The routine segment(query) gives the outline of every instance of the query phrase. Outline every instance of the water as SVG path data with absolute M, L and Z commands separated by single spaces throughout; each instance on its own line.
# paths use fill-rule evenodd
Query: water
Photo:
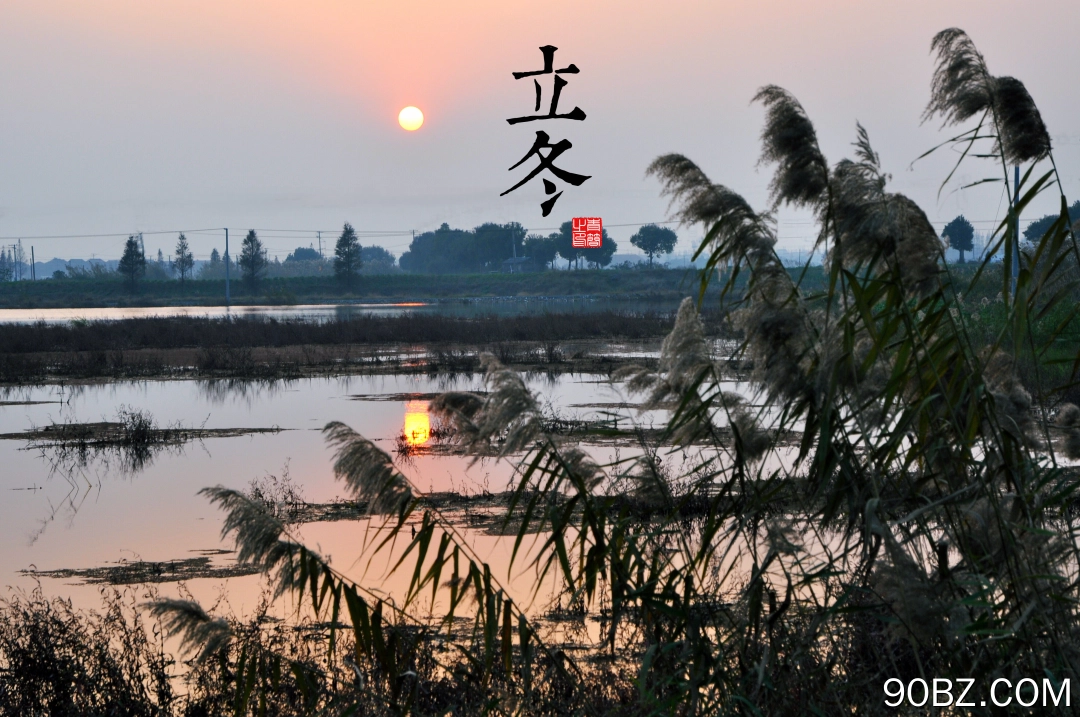
M 219 318 L 225 317 L 309 321 L 318 323 L 348 319 L 364 315 L 397 316 L 409 313 L 431 313 L 455 316 L 512 315 L 552 312 L 569 313 L 609 311 L 670 313 L 678 309 L 678 301 L 638 300 L 580 297 L 498 297 L 426 302 L 324 304 L 281 306 L 199 306 L 24 309 L 0 309 L 0 323 L 64 323 L 74 321 L 94 321 L 152 317 L 196 317 Z
M 83 467 L 63 463 L 20 440 L 0 440 L 0 537 L 6 549 L 0 554 L 0 586 L 29 591 L 40 581 L 47 595 L 62 595 L 88 608 L 99 605 L 98 586 L 27 575 L 19 571 L 101 567 L 128 561 L 171 561 L 233 546 L 219 537 L 223 514 L 197 492 L 214 484 L 244 491 L 253 480 L 287 473 L 309 503 L 327 503 L 347 494 L 332 472 L 332 455 L 320 430 L 330 420 L 342 421 L 392 454 L 403 431 L 421 444 L 429 424 L 423 395 L 448 390 L 482 390 L 482 379 L 383 375 L 256 383 L 229 381 L 168 381 L 120 382 L 73 387 L 45 386 L 10 389 L 0 396 L 0 433 L 18 433 L 35 426 L 115 420 L 121 407 L 152 412 L 158 426 L 178 424 L 208 428 L 279 428 L 281 432 L 206 439 L 156 453 L 139 471 L 128 470 L 120 459 L 92 460 Z M 399 466 L 419 491 L 501 492 L 513 484 L 515 461 L 487 460 L 474 464 L 465 456 L 420 454 Z M 568 375 L 532 377 L 526 381 L 551 410 L 566 418 L 586 418 L 613 411 L 649 425 L 664 415 L 609 407 L 629 400 L 599 375 Z M 380 520 L 304 524 L 296 533 L 304 542 L 332 558 L 336 567 L 383 590 L 400 591 L 408 576 L 385 577 L 385 559 L 371 567 L 358 559 L 365 536 Z M 255 605 L 262 582 L 260 576 L 190 579 L 185 585 L 197 598 L 212 602 L 224 591 L 238 611 Z M 469 538 L 480 555 L 506 568 L 512 540 L 469 531 Z M 591 450 L 600 461 L 634 454 L 634 450 L 595 446 Z M 179 596 L 179 585 L 158 584 L 161 595 Z M 524 594 L 536 583 L 526 575 L 517 576 Z

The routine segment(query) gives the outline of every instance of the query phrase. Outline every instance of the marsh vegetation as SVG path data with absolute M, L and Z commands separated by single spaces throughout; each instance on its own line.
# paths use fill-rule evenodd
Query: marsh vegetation
M 508 561 L 496 567 L 453 513 L 463 505 L 423 490 L 378 442 L 335 420 L 322 428 L 345 497 L 367 516 L 361 560 L 388 552 L 402 588 L 393 595 L 331 563 L 300 531 L 305 511 L 280 483 L 247 491 L 216 485 L 201 493 L 223 513 L 222 537 L 235 545 L 237 562 L 267 577 L 266 608 L 245 621 L 189 598 L 148 597 L 146 619 L 110 592 L 104 614 L 78 614 L 36 595 L 9 602 L 0 626 L 1 698 L 6 709 L 92 711 L 104 700 L 127 700 L 134 715 L 169 710 L 179 714 L 896 714 L 882 700 L 885 679 L 1045 678 L 1080 704 L 1080 563 L 1076 519 L 1080 409 L 1070 401 L 1080 360 L 1072 335 L 1080 255 L 1043 121 L 1020 81 L 992 75 L 968 36 L 952 28 L 933 38 L 937 63 L 926 117 L 978 125 L 955 136 L 964 163 L 973 144 L 1007 180 L 1010 165 L 1026 166 L 1016 205 L 994 235 L 1005 264 L 956 275 L 943 263 L 944 246 L 919 206 L 892 191 L 866 130 L 857 128 L 854 157 L 829 164 L 800 102 L 780 87 L 765 87 L 755 97 L 766 111 L 763 159 L 775 167 L 771 210 L 786 203 L 813 211 L 827 255 L 824 284 L 808 289 L 780 264 L 773 220 L 681 155 L 660 156 L 650 167 L 682 222 L 704 226 L 702 291 L 739 292 L 729 307 L 734 340 L 719 355 L 693 299 L 684 300 L 653 363 L 621 366 L 612 376 L 639 410 L 666 416 L 659 430 L 629 430 L 610 460 L 598 460 L 589 440 L 605 426 L 559 424 L 519 372 L 491 352 L 479 358 L 484 391 L 454 390 L 427 397 L 445 442 L 478 461 L 510 463 L 510 490 L 480 497 L 484 525 L 510 546 Z M 1022 254 L 1013 220 L 1036 196 L 1057 190 L 1062 215 Z M 173 666 L 137 621 L 145 619 L 180 642 L 189 693 L 182 699 L 163 687 Z M 113 634 L 96 651 L 67 648 L 98 627 Z M 66 685 L 102 685 L 82 692 L 55 692 L 46 678 L 62 666 Z M 297 618 L 282 622 L 265 620 L 274 601 L 288 601 Z M 1001 299 L 980 296 L 988 276 L 997 280 Z M 555 598 L 535 609 L 542 590 L 553 585 Z M 524 573 L 530 590 L 511 585 Z
M 393 316 L 364 315 L 320 323 L 297 320 L 220 319 L 191 317 L 151 318 L 56 324 L 0 324 L 0 384 L 111 378 L 161 378 L 200 377 L 269 379 L 345 373 L 479 371 L 479 352 L 492 351 L 508 363 L 558 370 L 584 370 L 605 363 L 596 359 L 613 343 L 656 346 L 673 325 L 671 313 L 601 311 L 591 313 L 461 317 L 420 314 Z M 720 339 L 727 328 L 720 314 L 711 315 L 710 334 Z

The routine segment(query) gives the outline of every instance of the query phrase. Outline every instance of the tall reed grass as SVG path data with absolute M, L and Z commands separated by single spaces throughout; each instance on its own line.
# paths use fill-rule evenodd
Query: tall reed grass
M 442 638 L 462 651 L 451 669 L 466 683 L 485 685 L 492 714 L 545 712 L 533 698 L 532 664 L 543 655 L 566 672 L 565 712 L 588 709 L 590 676 L 623 687 L 616 712 L 631 714 L 887 714 L 883 690 L 886 679 L 1045 679 L 1080 703 L 1080 582 L 1075 516 L 1080 408 L 1054 405 L 1075 379 L 1080 353 L 1073 346 L 1066 371 L 1043 371 L 1048 357 L 1062 361 L 1061 327 L 1032 329 L 1076 296 L 1077 249 L 1044 123 L 1020 81 L 991 75 L 968 35 L 950 28 L 933 39 L 937 62 L 926 117 L 977 125 L 946 142 L 993 157 L 1006 177 L 1013 163 L 1026 166 L 1018 203 L 998 228 L 990 255 L 1003 248 L 1002 312 L 996 333 L 975 338 L 960 312 L 964 290 L 943 264 L 943 244 L 916 203 L 892 191 L 866 130 L 859 125 L 852 158 L 831 163 L 823 156 L 810 118 L 791 93 L 770 85 L 754 98 L 766 108 L 762 160 L 775 166 L 770 210 L 762 213 L 680 154 L 660 156 L 648 169 L 671 199 L 675 217 L 707 231 L 698 252 L 712 270 L 728 265 L 721 293 L 746 280 L 731 319 L 743 334 L 737 356 L 753 371 L 754 396 L 725 393 L 724 371 L 709 353 L 695 301 L 685 301 L 663 346 L 658 371 L 628 368 L 618 376 L 650 406 L 673 409 L 665 437 L 633 458 L 600 466 L 574 442 L 546 432 L 538 403 L 519 377 L 490 356 L 486 359 L 487 397 L 448 393 L 433 403 L 471 449 L 517 461 L 513 571 L 525 560 L 543 581 L 553 578 L 580 608 L 602 616 L 603 634 L 587 655 L 570 658 L 530 619 L 453 526 L 417 503 L 417 493 L 382 450 L 339 423 L 325 429 L 338 457 L 335 469 L 355 495 L 387 516 L 387 540 L 409 541 L 398 568 L 412 572 L 409 591 L 393 608 L 404 613 L 424 591 L 449 591 Z M 347 612 L 358 645 L 376 644 L 371 612 L 391 606 L 339 573 L 235 493 L 218 487 L 207 494 L 223 508 L 243 557 L 276 575 L 280 589 L 337 618 Z M 772 210 L 783 204 L 809 209 L 818 218 L 818 245 L 827 249 L 827 289 L 809 295 L 778 259 Z M 1061 193 L 1061 216 L 1024 258 L 1015 253 L 1014 215 L 1052 187 Z M 450 628 L 466 605 L 474 627 L 465 635 Z M 409 712 L 416 703 L 388 694 L 387 711 Z M 793 449 L 776 436 L 795 429 L 803 438 Z M 675 477 L 665 468 L 676 455 L 687 468 Z M 1035 371 L 1022 378 L 1015 370 L 1022 356 Z M 991 267 L 985 262 L 968 281 L 974 287 Z M 1008 281 L 1014 263 L 1021 264 L 1015 291 Z M 415 518 L 421 526 L 411 538 L 401 532 Z M 717 274 L 705 271 L 701 296 Z
M 432 403 L 465 446 L 515 462 L 517 483 L 504 523 L 514 543 L 511 571 L 531 565 L 539 585 L 555 580 L 577 620 L 597 617 L 602 630 L 585 651 L 572 653 L 522 607 L 530 596 L 513 596 L 454 525 L 429 506 L 381 448 L 338 422 L 325 427 L 340 480 L 385 521 L 375 549 L 403 541 L 397 568 L 410 576 L 407 593 L 391 600 L 341 573 L 246 495 L 220 487 L 204 491 L 225 513 L 224 534 L 235 539 L 241 560 L 267 572 L 277 588 L 325 623 L 320 644 L 353 667 L 365 693 L 333 703 L 359 714 L 897 714 L 883 701 L 885 680 L 1034 679 L 1069 685 L 1070 701 L 1080 703 L 1080 567 L 1075 518 L 1080 408 L 1054 404 L 1075 379 L 1080 351 L 1052 379 L 1039 367 L 1060 357 L 1059 329 L 1035 332 L 1032 327 L 1076 295 L 1069 273 L 1079 255 L 1061 195 L 1062 216 L 1023 259 L 1013 249 L 1013 215 L 1002 221 L 994 239 L 1005 251 L 1001 329 L 977 342 L 960 314 L 962 289 L 943 264 L 943 246 L 920 207 L 892 191 L 865 129 L 858 127 L 853 158 L 829 163 L 803 106 L 781 87 L 766 87 L 756 97 L 766 110 L 763 161 L 776 166 L 770 211 L 783 203 L 806 208 L 817 216 L 820 245 L 828 248 L 826 290 L 810 294 L 779 264 L 773 220 L 681 155 L 663 155 L 651 165 L 679 219 L 707 230 L 698 254 L 724 273 L 723 290 L 747 282 L 731 318 L 743 332 L 736 356 L 754 375 L 753 396 L 727 393 L 723 363 L 709 353 L 696 302 L 685 300 L 663 346 L 658 369 L 628 368 L 617 377 L 649 407 L 671 409 L 666 434 L 634 455 L 601 465 L 571 439 L 547 432 L 540 404 L 518 375 L 488 355 L 486 396 L 450 392 Z M 992 76 L 967 34 L 951 28 L 935 37 L 936 70 L 926 117 L 978 124 L 950 141 L 991 156 L 1005 173 L 1014 162 L 1027 166 L 1016 212 L 1059 183 L 1044 122 L 1020 81 Z M 276 674 L 305 669 L 303 663 L 268 646 L 256 659 L 243 651 L 228 672 L 236 715 L 274 702 Z M 233 655 L 243 636 L 190 603 L 160 602 L 154 608 L 205 662 Z M 424 596 L 439 594 L 444 611 L 425 621 L 411 611 Z M 1026 353 L 1035 373 L 1020 377 L 1015 368 Z M 1015 292 L 1007 281 L 1014 262 L 1022 262 Z M 452 685 L 441 701 L 427 700 L 437 685 Z M 794 448 L 778 439 L 793 430 L 802 437 Z M 718 279 L 708 270 L 701 290 Z

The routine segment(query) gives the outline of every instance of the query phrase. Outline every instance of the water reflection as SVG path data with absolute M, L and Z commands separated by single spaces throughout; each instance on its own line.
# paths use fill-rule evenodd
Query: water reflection
M 407 401 L 403 430 L 403 435 L 406 443 L 410 446 L 423 446 L 429 442 L 431 435 L 431 425 L 429 411 L 429 402 L 420 400 Z
M 166 561 L 184 558 L 190 549 L 220 549 L 221 512 L 198 493 L 201 488 L 215 484 L 246 491 L 252 478 L 277 472 L 287 460 L 306 501 L 316 505 L 337 506 L 344 493 L 333 471 L 333 457 L 319 429 L 331 420 L 341 420 L 391 453 L 394 461 L 412 459 L 403 469 L 423 492 L 473 494 L 498 492 L 514 480 L 514 461 L 473 463 L 472 457 L 441 449 L 449 441 L 438 415 L 432 415 L 428 398 L 445 390 L 483 391 L 479 377 L 380 374 L 278 381 L 115 381 L 102 384 L 56 384 L 0 389 L 1 400 L 21 403 L 0 407 L 0 433 L 18 433 L 56 423 L 85 424 L 114 420 L 118 406 L 132 406 L 152 413 L 157 426 L 183 425 L 207 438 L 156 450 L 141 464 L 115 452 L 43 456 L 40 448 L 25 450 L 28 437 L 0 442 L 0 591 L 7 585 L 33 589 L 34 579 L 18 572 L 32 565 L 42 570 L 99 566 L 134 550 L 147 560 Z M 542 395 L 544 403 L 575 418 L 589 420 L 588 408 L 570 408 L 570 404 L 626 402 L 596 376 L 563 374 L 556 377 L 540 374 L 527 378 L 529 387 Z M 306 523 L 301 531 L 305 541 L 349 562 L 355 557 L 358 524 L 352 519 Z M 257 576 L 229 579 L 229 600 L 245 608 L 258 604 L 261 587 Z M 100 605 L 97 587 L 54 584 L 50 589 L 87 607 Z M 513 544 L 479 526 L 469 529 L 486 556 L 495 550 L 508 555 Z M 192 580 L 190 586 L 200 599 L 215 601 L 218 580 Z M 611 462 L 618 447 L 589 447 L 597 462 Z M 283 432 L 233 435 L 238 429 L 282 426 Z M 407 587 L 392 580 L 378 587 L 402 595 Z M 361 403 L 345 400 L 358 393 L 369 397 Z M 126 469 L 139 465 L 137 476 Z
M 235 378 L 200 380 L 196 382 L 199 392 L 211 405 L 218 406 L 243 402 L 249 409 L 259 400 L 271 398 L 289 389 L 296 380 L 283 378 L 265 379 Z
M 550 313 L 588 313 L 602 311 L 613 311 L 639 313 L 674 313 L 680 300 L 605 298 L 581 296 L 525 297 L 506 296 L 422 302 L 397 302 L 342 304 L 219 306 L 202 306 L 0 309 L 0 323 L 49 324 L 156 317 L 188 317 L 222 319 L 300 321 L 319 323 L 347 320 L 364 315 L 397 316 L 408 314 L 434 314 L 467 317 L 494 315 L 505 316 Z

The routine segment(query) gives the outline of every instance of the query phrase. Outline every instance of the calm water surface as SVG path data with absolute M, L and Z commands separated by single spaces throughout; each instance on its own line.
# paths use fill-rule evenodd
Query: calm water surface
M 669 313 L 678 309 L 678 301 L 596 299 L 585 297 L 507 297 L 468 299 L 438 302 L 368 303 L 300 305 L 288 306 L 197 306 L 29 309 L 0 309 L 0 323 L 62 323 L 81 320 L 86 321 L 113 320 L 134 318 L 179 316 L 221 318 L 225 317 L 308 321 L 323 322 L 348 319 L 364 315 L 395 316 L 411 313 L 443 314 L 455 316 L 510 315 L 545 313 L 569 313 L 607 311 Z
M 55 464 L 55 458 L 16 440 L 0 440 L 0 542 L 0 587 L 7 591 L 33 589 L 37 580 L 18 571 L 100 567 L 130 560 L 163 561 L 194 557 L 198 552 L 233 547 L 219 537 L 223 514 L 197 493 L 203 487 L 217 485 L 246 490 L 253 480 L 287 471 L 307 502 L 329 502 L 346 494 L 331 470 L 331 457 L 320 430 L 329 420 L 340 420 L 393 454 L 397 438 L 403 431 L 422 443 L 427 425 L 426 401 L 405 395 L 483 388 L 480 377 L 450 379 L 415 376 L 356 376 L 267 383 L 187 381 L 120 382 L 78 387 L 41 386 L 6 390 L 0 401 L 0 434 L 54 423 L 114 420 L 122 407 L 151 412 L 158 426 L 175 424 L 211 428 L 281 428 L 279 433 L 207 439 L 157 453 L 145 467 L 133 472 L 117 460 L 93 461 L 81 468 Z M 512 482 L 514 462 L 486 460 L 472 465 L 467 457 L 421 455 L 399 466 L 421 491 L 503 491 Z M 377 520 L 306 524 L 297 530 L 299 538 L 334 560 L 334 566 L 388 592 L 400 588 L 398 577 L 386 580 L 381 565 L 358 561 L 362 540 Z M 568 418 L 585 418 L 610 409 L 587 405 L 617 403 L 627 399 L 599 375 L 563 375 L 528 378 L 528 385 L 553 410 Z M 262 578 L 252 576 L 227 579 L 204 578 L 187 581 L 186 587 L 199 599 L 212 601 L 226 592 L 233 608 L 241 611 L 256 602 Z M 97 607 L 99 586 L 42 577 L 41 585 L 46 594 L 70 597 L 79 605 Z M 494 565 L 505 565 L 513 540 L 470 532 L 474 548 Z M 615 449 L 592 447 L 598 461 L 614 458 Z M 620 410 L 646 424 L 664 417 Z M 163 595 L 178 595 L 178 585 L 166 582 L 157 586 Z M 519 577 L 526 591 L 533 583 L 527 575 Z

